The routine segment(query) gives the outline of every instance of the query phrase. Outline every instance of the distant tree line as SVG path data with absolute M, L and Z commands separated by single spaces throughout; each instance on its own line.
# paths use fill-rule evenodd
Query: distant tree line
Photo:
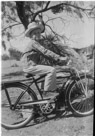
M 2 60 L 14 60 L 12 59 L 19 61 L 22 55 L 22 52 L 17 50 L 13 48 L 9 48 L 9 55 L 7 54 L 3 54 L 2 56 Z

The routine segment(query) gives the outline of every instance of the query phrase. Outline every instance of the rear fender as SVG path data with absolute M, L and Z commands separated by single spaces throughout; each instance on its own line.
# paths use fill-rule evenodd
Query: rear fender
M 65 102 L 67 106 L 67 95 L 71 85 L 76 81 L 73 79 L 69 79 L 66 83 L 64 87 L 64 90 L 65 94 L 64 92 L 65 96 Z
M 27 91 L 27 88 L 31 94 L 32 93 L 33 96 L 36 100 L 37 98 L 37 97 L 34 91 L 28 86 L 27 85 L 20 82 L 16 82 L 14 81 L 12 82 L 3 82 L 2 85 L 2 89 L 9 87 L 7 86 L 12 86 L 14 84 L 18 86 L 19 85 L 20 87 L 20 85 L 25 87 Z

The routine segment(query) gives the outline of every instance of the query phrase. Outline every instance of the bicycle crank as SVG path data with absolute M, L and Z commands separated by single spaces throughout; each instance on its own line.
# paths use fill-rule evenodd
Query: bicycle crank
M 50 102 L 47 106 L 47 103 L 43 103 L 45 104 L 40 104 L 40 109 L 43 114 L 47 114 L 47 115 L 52 113 L 54 111 L 55 107 L 55 103 L 51 104 Z

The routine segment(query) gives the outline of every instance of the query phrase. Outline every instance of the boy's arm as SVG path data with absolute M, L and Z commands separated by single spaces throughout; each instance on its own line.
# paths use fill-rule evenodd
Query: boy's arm
M 45 56 L 49 57 L 47 58 L 52 58 L 53 60 L 58 61 L 60 59 L 60 55 L 57 54 L 45 48 L 38 43 L 35 43 L 33 46 L 34 50 L 35 50 L 39 52 Z

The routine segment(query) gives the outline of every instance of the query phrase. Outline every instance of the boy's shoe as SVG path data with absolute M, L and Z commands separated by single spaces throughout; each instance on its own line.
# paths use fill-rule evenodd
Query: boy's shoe
M 43 97 L 47 98 L 47 97 L 51 98 L 57 96 L 59 94 L 58 89 L 58 87 L 56 90 L 52 91 L 43 91 L 42 96 L 43 94 Z
M 34 118 L 34 122 L 36 123 L 40 123 L 46 120 L 47 118 L 44 116 L 40 116 L 36 118 Z
M 40 108 L 36 105 L 35 105 L 32 113 L 34 122 L 36 123 L 41 122 L 45 120 L 46 120 L 46 118 L 41 112 L 39 109 Z
M 43 94 L 42 94 L 44 98 L 52 98 L 58 95 L 58 93 L 56 92 L 51 91 L 47 91 L 45 92 L 44 90 Z
M 42 97 L 46 97 L 44 98 L 49 97 L 50 97 L 54 95 L 51 91 L 44 91 L 42 95 L 44 96 Z
M 57 88 L 55 91 L 56 93 L 60 93 L 61 92 L 61 88 Z
M 46 117 L 44 115 L 37 113 L 34 112 L 33 115 L 34 121 L 35 123 L 39 123 L 46 120 Z
M 33 114 L 33 118 L 37 118 L 40 117 L 40 114 L 35 112 L 31 113 Z

